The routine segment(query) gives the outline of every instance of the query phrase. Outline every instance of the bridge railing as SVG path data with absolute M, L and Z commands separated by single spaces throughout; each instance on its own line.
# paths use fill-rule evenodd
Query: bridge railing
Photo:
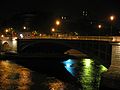
M 118 37 L 110 36 L 34 36 L 36 37 L 32 37 L 22 38 L 23 39 L 60 39 L 73 40 L 91 40 L 104 41 L 115 41 L 117 37 L 118 40 Z M 119 38 L 120 38 L 120 37 L 119 36 Z M 20 38 L 19 37 L 19 39 L 20 39 Z
M 60 39 L 73 40 L 90 40 L 103 41 L 117 42 L 120 42 L 120 36 L 53 36 L 47 35 L 49 36 L 37 36 L 31 37 L 33 36 L 29 37 L 26 37 L 22 38 L 16 37 L 15 38 L 22 39 Z M 1 39 L 0 37 L 0 40 L 3 40 L 1 41 L 11 39 L 8 37 L 2 37 Z M 14 38 L 13 36 L 12 39 L 14 39 Z
M 115 42 L 120 42 L 120 36 L 114 36 L 112 41 Z

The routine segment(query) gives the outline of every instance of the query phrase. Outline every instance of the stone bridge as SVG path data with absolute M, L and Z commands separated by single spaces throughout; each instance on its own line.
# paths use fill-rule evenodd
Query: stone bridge
M 20 39 L 22 38 L 17 39 L 17 52 L 20 54 L 25 54 L 23 53 L 27 54 L 48 53 L 60 53 L 64 54 L 66 52 L 72 49 L 78 50 L 79 51 L 87 55 L 95 60 L 96 60 L 107 67 L 108 67 L 108 71 L 103 74 L 102 77 L 102 84 L 100 85 L 103 85 L 107 87 L 114 88 L 118 90 L 120 87 L 120 83 L 117 82 L 120 82 L 120 37 L 118 36 L 83 36 L 84 37 L 80 36 L 78 37 L 67 37 L 65 38 L 61 37 L 57 38 L 51 37 L 46 37 L 32 38 L 30 37 L 26 39 Z M 13 45 L 15 44 L 10 44 Z
M 83 53 L 88 55 L 90 57 L 94 59 L 108 67 L 110 65 L 111 59 L 111 46 L 113 46 L 109 43 L 111 42 L 105 41 L 100 41 L 84 40 L 72 40 L 56 39 L 17 39 L 17 52 L 20 54 L 27 53 L 31 54 L 30 53 L 34 54 L 41 53 L 59 53 L 63 54 L 71 49 L 74 49 L 79 51 Z

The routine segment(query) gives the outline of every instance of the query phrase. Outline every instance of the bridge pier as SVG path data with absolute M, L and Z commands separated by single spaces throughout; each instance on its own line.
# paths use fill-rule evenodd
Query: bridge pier
M 112 90 L 110 89 L 115 90 L 116 90 L 120 89 L 120 43 L 112 43 L 112 47 L 111 60 L 111 64 L 107 72 L 103 73 L 102 75 L 100 87 L 100 90 L 107 89 L 105 90 L 109 89 Z

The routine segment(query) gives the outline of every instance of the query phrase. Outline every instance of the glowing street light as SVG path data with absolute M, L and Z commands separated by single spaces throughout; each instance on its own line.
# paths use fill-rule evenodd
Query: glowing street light
M 98 28 L 101 29 L 102 27 L 101 23 L 100 25 L 99 23 Z
M 53 29 L 50 31 L 55 32 L 55 28 L 51 28 Z
M 24 26 L 23 28 L 25 31 L 26 27 L 26 26 Z
M 56 24 L 57 26 L 60 25 L 60 21 L 58 20 L 56 20 Z
M 113 15 L 112 16 L 111 14 L 110 19 L 112 22 L 115 18 L 115 16 Z
M 5 35 L 1 35 L 2 39 L 4 36 Z
M 7 33 L 10 31 L 7 29 L 4 31 Z
M 55 19 L 54 26 L 53 27 L 55 28 L 51 28 L 51 32 L 57 35 L 57 34 L 59 30 L 58 31 L 59 27 L 60 23 L 61 23 L 59 19 L 57 19 L 56 21 Z
M 99 23 L 98 26 L 97 26 L 99 30 L 99 38 L 100 40 L 100 35 L 102 27 L 101 23 L 100 25 Z
M 113 15 L 112 14 L 109 18 L 111 22 L 111 26 L 110 30 L 111 30 L 110 34 L 112 35 L 112 28 L 113 28 L 112 24 L 115 19 L 115 16 Z
M 14 30 L 13 32 L 13 28 L 6 28 L 4 32 L 5 32 L 7 36 L 10 36 L 8 37 L 12 40 Z

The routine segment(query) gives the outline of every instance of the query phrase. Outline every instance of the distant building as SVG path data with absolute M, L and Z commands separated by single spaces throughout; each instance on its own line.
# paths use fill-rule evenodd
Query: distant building
M 37 18 L 36 20 L 37 14 L 30 13 L 26 13 L 20 16 L 21 17 L 23 21 L 22 22 L 22 30 L 25 31 L 27 30 L 28 31 L 34 30 L 34 28 L 33 28 L 35 24 L 36 21 L 37 23 Z

